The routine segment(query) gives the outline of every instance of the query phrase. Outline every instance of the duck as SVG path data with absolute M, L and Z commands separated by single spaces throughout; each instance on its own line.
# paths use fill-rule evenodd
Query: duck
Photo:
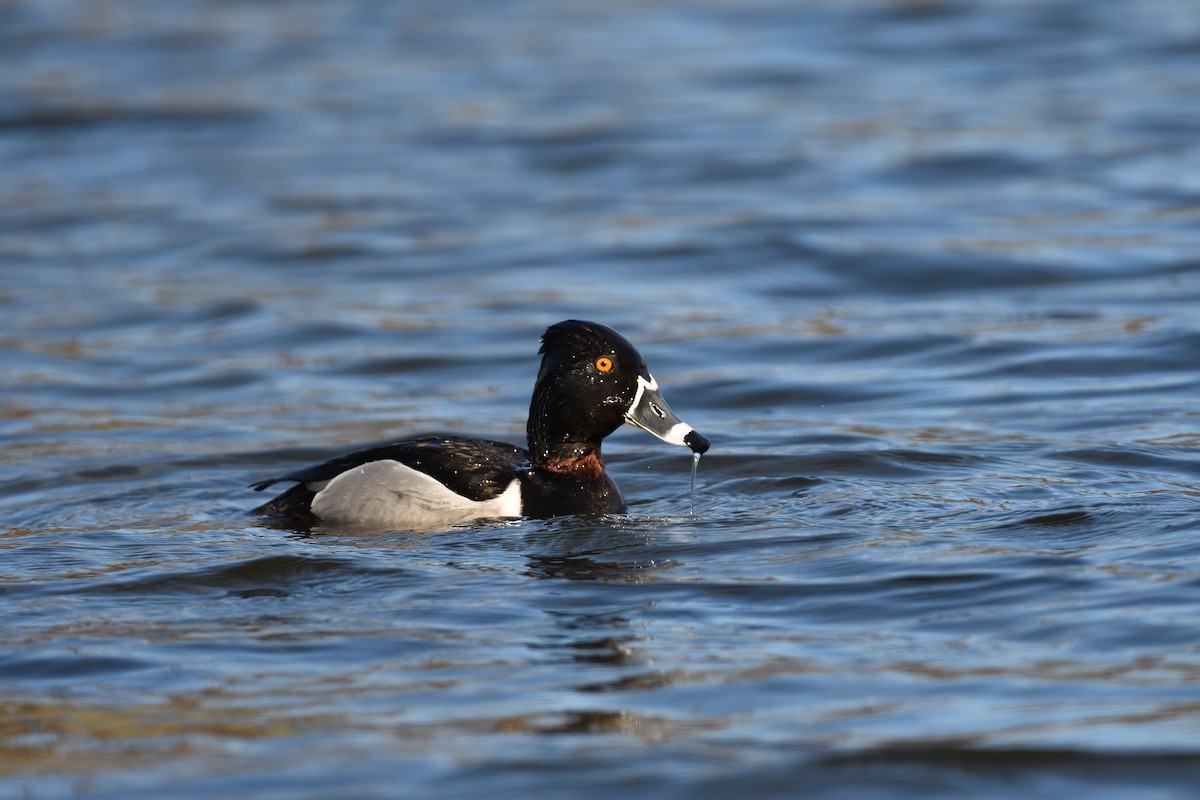
M 284 481 L 295 484 L 250 513 L 311 523 L 360 525 L 398 529 L 431 529 L 490 519 L 619 514 L 627 510 L 623 495 L 607 470 L 601 455 L 602 441 L 625 423 L 641 429 L 669 444 L 688 447 L 695 454 L 707 453 L 711 441 L 674 415 L 638 349 L 613 329 L 595 322 L 571 319 L 549 326 L 540 339 L 540 363 L 529 406 L 526 448 L 503 442 L 451 434 L 431 434 L 359 450 L 249 485 L 259 492 Z

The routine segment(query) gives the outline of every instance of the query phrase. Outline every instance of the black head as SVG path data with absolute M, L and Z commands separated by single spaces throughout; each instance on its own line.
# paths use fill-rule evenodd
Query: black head
M 630 342 L 612 329 L 594 322 L 570 320 L 550 326 L 543 336 L 540 351 L 542 360 L 534 390 L 528 425 L 529 442 L 535 461 L 581 454 L 598 449 L 601 441 L 627 421 L 671 443 L 688 446 L 698 453 L 708 449 L 708 441 L 676 418 L 662 398 L 642 356 Z

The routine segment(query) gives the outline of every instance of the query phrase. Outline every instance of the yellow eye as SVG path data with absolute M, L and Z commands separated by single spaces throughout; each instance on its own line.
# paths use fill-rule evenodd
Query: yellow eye
M 603 373 L 608 373 L 613 369 L 614 363 L 612 359 L 605 356 L 600 356 L 595 362 L 596 369 Z

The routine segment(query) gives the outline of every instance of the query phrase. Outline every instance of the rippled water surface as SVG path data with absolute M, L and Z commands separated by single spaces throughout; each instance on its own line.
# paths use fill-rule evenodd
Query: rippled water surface
M 0 9 L 0 797 L 41 798 L 703 797 L 1192 797 L 1200 780 L 1200 16 L 1186 0 L 610 2 L 436 3 L 8 0 Z M 631 506 L 620 518 L 520 521 L 436 533 L 278 530 L 245 515 L 261 498 L 247 483 L 365 444 L 437 429 L 521 441 L 541 330 L 569 316 L 606 322 L 637 342 L 677 413 L 712 439 L 689 514 L 690 456 L 627 427 L 607 441 L 606 457 Z

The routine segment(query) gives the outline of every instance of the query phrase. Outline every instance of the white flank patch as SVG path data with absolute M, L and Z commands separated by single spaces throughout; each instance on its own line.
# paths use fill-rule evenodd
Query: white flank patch
M 487 501 L 472 501 L 450 490 L 429 476 L 393 460 L 382 460 L 365 464 L 342 473 L 331 480 L 314 497 L 311 509 L 323 521 L 405 529 L 427 529 L 442 528 L 474 519 L 521 516 L 522 507 L 520 483 L 515 478 L 500 496 Z

